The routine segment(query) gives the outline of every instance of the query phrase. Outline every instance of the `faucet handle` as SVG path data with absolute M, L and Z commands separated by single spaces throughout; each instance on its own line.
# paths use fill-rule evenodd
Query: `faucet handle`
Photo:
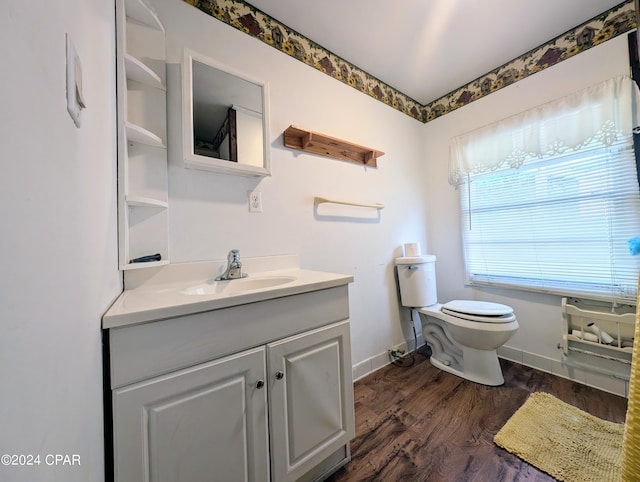
M 228 260 L 229 262 L 234 261 L 238 261 L 240 258 L 240 251 L 237 249 L 233 249 L 229 251 L 228 256 Z

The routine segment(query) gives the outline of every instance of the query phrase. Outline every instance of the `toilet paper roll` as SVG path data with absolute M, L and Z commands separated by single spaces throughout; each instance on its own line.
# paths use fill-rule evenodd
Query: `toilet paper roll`
M 420 244 L 416 242 L 417 243 L 405 243 L 404 246 L 404 256 L 407 257 L 416 257 L 421 255 L 421 251 Z
M 587 340 L 588 341 L 597 342 L 599 341 L 597 335 L 587 332 L 583 332 L 580 330 L 572 330 L 571 334 L 581 339 Z
M 597 335 L 602 342 L 606 344 L 610 344 L 614 342 L 614 340 L 609 334 L 602 330 L 597 326 L 593 323 L 588 323 L 587 327 L 590 331 Z

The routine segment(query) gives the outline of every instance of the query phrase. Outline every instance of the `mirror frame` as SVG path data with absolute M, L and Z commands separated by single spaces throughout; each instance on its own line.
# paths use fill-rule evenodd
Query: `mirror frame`
M 270 154 L 269 103 L 269 87 L 267 83 L 248 76 L 233 69 L 228 66 L 189 49 L 184 49 L 182 68 L 182 122 L 183 156 L 185 167 L 195 169 L 218 172 L 243 176 L 258 177 L 271 176 Z M 256 85 L 261 88 L 262 98 L 263 156 L 263 163 L 262 167 L 195 154 L 193 115 L 194 110 L 193 101 L 193 61 L 199 62 Z

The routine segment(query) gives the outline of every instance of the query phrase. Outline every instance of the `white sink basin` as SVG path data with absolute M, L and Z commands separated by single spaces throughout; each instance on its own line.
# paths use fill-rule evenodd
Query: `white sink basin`
M 261 290 L 271 288 L 294 281 L 298 278 L 291 276 L 271 276 L 267 277 L 258 277 L 252 278 L 250 277 L 232 280 L 222 281 L 209 280 L 203 283 L 185 288 L 179 292 L 187 295 L 216 295 L 233 294 L 248 291 Z

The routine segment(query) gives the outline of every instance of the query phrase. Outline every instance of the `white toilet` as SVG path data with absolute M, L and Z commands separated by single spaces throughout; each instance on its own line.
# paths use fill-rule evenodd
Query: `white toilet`
M 519 326 L 512 308 L 506 305 L 488 302 L 465 300 L 456 300 L 443 304 L 438 304 L 435 275 L 435 255 L 418 255 L 396 258 L 402 305 L 414 309 L 419 313 L 424 338 L 432 350 L 431 363 L 438 368 L 474 382 L 492 386 L 502 385 L 504 381 L 496 350 L 510 339 L 517 330 Z

